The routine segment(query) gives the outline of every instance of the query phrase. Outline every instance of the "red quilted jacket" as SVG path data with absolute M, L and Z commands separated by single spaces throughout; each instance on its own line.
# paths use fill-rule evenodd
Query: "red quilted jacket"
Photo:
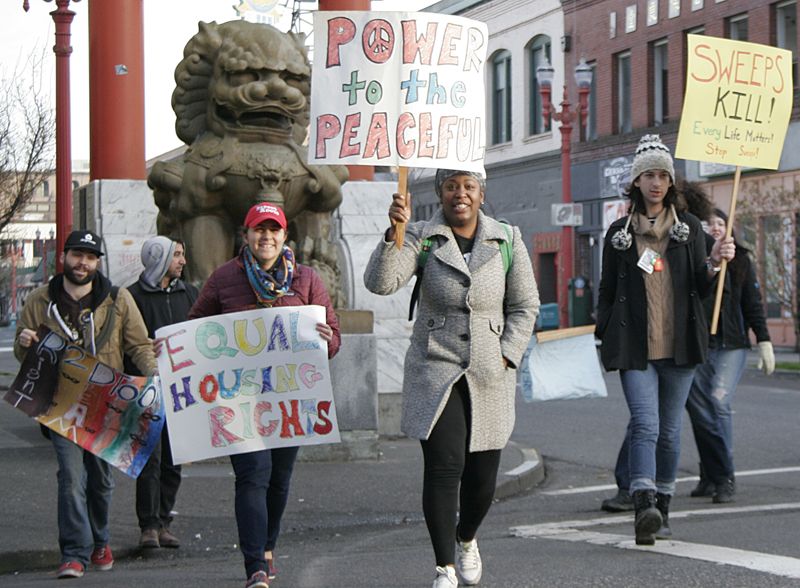
M 240 255 L 217 268 L 205 283 L 196 302 L 189 313 L 188 320 L 216 315 L 255 309 L 257 305 L 257 298 L 250 284 Z M 275 301 L 274 307 L 310 305 L 320 305 L 326 308 L 326 321 L 333 331 L 333 339 L 328 345 L 329 359 L 336 355 L 342 342 L 338 322 L 328 293 L 319 275 L 310 266 L 296 265 L 289 293 Z

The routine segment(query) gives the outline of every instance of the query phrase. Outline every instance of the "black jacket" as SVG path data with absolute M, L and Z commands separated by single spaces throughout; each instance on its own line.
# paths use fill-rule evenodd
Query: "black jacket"
M 749 327 L 753 329 L 758 342 L 770 340 L 763 305 L 761 293 L 754 266 L 748 259 L 746 277 L 742 285 L 734 284 L 729 270 L 726 275 L 719 321 L 717 336 L 710 339 L 711 347 L 718 347 L 718 337 L 722 337 L 722 347 L 729 349 L 750 348 L 750 342 L 748 334 Z M 703 303 L 708 322 L 711 322 L 715 300 L 715 296 L 713 292 Z
M 187 320 L 188 314 L 199 295 L 199 289 L 192 284 L 176 280 L 168 291 L 160 288 L 155 291 L 140 279 L 127 288 L 132 295 L 141 313 L 148 331 L 148 337 L 154 338 L 156 329 Z M 142 375 L 126 355 L 125 360 L 125 373 L 132 375 Z
M 603 252 L 603 262 L 598 304 L 596 335 L 602 340 L 601 358 L 606 370 L 627 369 L 645 370 L 648 360 L 647 313 L 647 297 L 643 271 L 637 265 L 639 258 L 635 234 L 631 231 L 633 242 L 630 248 L 624 251 L 617 251 L 611 243 L 612 236 L 624 228 L 627 216 L 612 224 L 606 235 Z M 709 330 L 702 302 L 712 289 L 715 278 L 709 278 L 706 263 L 705 235 L 699 220 L 689 213 L 679 213 L 679 218 L 688 224 L 690 231 L 687 241 L 680 243 L 670 239 L 665 256 L 670 269 L 673 287 L 675 331 L 675 362 L 679 365 L 699 364 L 706 362 L 709 334 Z

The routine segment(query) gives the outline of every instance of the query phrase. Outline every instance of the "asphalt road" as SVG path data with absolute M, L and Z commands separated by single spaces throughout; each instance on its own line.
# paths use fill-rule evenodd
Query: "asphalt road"
M 800 586 L 800 467 L 797 420 L 800 383 L 798 374 L 777 374 L 767 378 L 749 369 L 734 396 L 737 481 L 737 500 L 729 505 L 713 505 L 710 499 L 688 498 L 697 470 L 697 456 L 687 419 L 684 428 L 680 477 L 670 519 L 675 539 L 649 548 L 634 546 L 631 515 L 613 515 L 599 511 L 600 501 L 613 494 L 613 467 L 628 417 L 617 374 L 606 375 L 609 398 L 528 404 L 519 399 L 514 442 L 537 449 L 545 461 L 546 478 L 536 489 L 496 502 L 478 536 L 485 568 L 481 587 L 561 587 L 768 588 Z M 420 464 L 401 470 L 386 469 L 386 464 L 299 464 L 285 519 L 273 588 L 429 588 L 434 578 L 434 563 L 419 505 Z M 111 573 L 89 572 L 74 583 L 86 586 L 243 587 L 244 579 L 231 511 L 232 485 L 228 466 L 214 465 L 193 468 L 180 497 L 175 527 L 185 542 L 181 550 L 140 552 L 119 559 Z M 41 542 L 52 545 L 55 522 L 55 468 L 51 449 L 37 439 L 21 420 L 7 432 L 30 442 L 28 469 L 17 463 L 14 486 L 0 482 L 6 496 L 4 533 L 26 532 L 44 520 L 53 522 Z M 123 525 L 112 530 L 112 545 L 132 545 L 137 537 L 131 501 L 133 482 L 119 475 L 112 509 Z M 11 587 L 51 586 L 54 581 L 53 567 L 23 568 L 16 574 L 0 576 L 0 585 Z M 6 365 L 17 366 L 4 350 L 6 330 L 0 330 L 0 372 Z M 382 440 L 382 450 L 390 455 L 406 441 Z M 366 485 L 361 477 L 368 467 L 381 470 Z M 0 449 L 1 463 L 8 450 Z

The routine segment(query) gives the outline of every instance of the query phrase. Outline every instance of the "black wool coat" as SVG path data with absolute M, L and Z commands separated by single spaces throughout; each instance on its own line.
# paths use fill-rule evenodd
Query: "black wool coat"
M 633 242 L 630 248 L 622 252 L 613 247 L 611 240 L 616 233 L 624 229 L 627 216 L 612 224 L 607 233 L 604 244 L 602 272 L 598 301 L 596 334 L 601 340 L 601 359 L 606 370 L 627 369 L 646 370 L 648 358 L 647 316 L 647 297 L 643 270 L 637 267 L 639 256 L 636 242 L 637 236 L 631 231 Z M 674 304 L 675 336 L 675 350 L 674 359 L 677 365 L 703 364 L 707 358 L 709 329 L 701 301 L 710 293 L 716 278 L 709 278 L 706 262 L 706 246 L 705 235 L 699 220 L 689 213 L 678 213 L 679 218 L 690 227 L 689 239 L 682 243 L 670 239 L 665 256 L 672 279 Z

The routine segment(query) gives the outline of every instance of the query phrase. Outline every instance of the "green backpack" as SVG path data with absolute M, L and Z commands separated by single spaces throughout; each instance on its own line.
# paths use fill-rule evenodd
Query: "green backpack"
M 418 260 L 418 265 L 415 274 L 417 277 L 412 293 L 409 310 L 409 321 L 413 320 L 414 310 L 419 301 L 421 283 L 425 265 L 429 256 L 431 248 L 433 244 L 433 239 L 427 238 L 422 241 L 422 245 Z M 512 235 L 507 224 L 500 222 L 505 230 L 509 240 L 500 242 L 500 251 L 506 276 L 513 260 L 513 252 Z

